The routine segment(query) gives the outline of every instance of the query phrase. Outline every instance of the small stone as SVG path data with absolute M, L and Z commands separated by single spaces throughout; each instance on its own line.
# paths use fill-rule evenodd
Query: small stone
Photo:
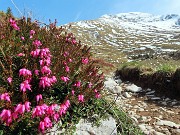
M 133 84 L 131 85 L 126 87 L 126 90 L 132 92 L 137 93 L 135 92 L 139 92 L 143 89 L 142 88 L 137 86 Z
M 160 100 L 162 98 L 158 97 L 152 97 L 151 100 Z
M 122 90 L 123 89 L 119 86 L 115 86 L 114 89 L 113 91 L 112 89 L 112 93 L 116 94 L 120 94 Z
M 158 120 L 160 121 L 156 122 L 156 125 L 163 125 L 168 126 L 174 128 L 178 128 L 176 129 L 180 128 L 180 125 L 176 124 L 173 122 L 165 120 Z
M 139 111 L 144 111 L 144 109 L 143 108 L 139 108 Z
M 147 92 L 146 95 L 149 95 L 155 93 L 155 91 L 149 91 L 151 92 Z
M 164 135 L 166 134 L 156 131 L 154 131 L 153 134 L 156 135 Z
M 127 92 L 124 92 L 123 95 L 124 97 L 129 98 L 132 96 Z
M 147 129 L 146 130 L 146 125 L 145 124 L 141 124 L 137 126 L 139 126 L 139 127 L 142 131 L 146 131 Z

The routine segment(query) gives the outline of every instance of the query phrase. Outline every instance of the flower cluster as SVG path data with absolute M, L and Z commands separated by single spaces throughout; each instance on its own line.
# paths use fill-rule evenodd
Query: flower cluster
M 12 127 L 17 131 L 23 128 L 31 126 L 34 131 L 35 126 L 39 132 L 45 133 L 47 129 L 52 128 L 54 124 L 64 117 L 66 115 L 68 115 L 67 111 L 72 110 L 75 105 L 84 106 L 86 102 L 92 98 L 101 98 L 100 91 L 103 86 L 103 75 L 99 73 L 93 61 L 89 52 L 89 48 L 78 43 L 72 33 L 68 34 L 61 34 L 63 30 L 52 25 L 47 28 L 45 27 L 40 27 L 37 22 L 33 23 L 28 19 L 22 18 L 24 19 L 17 20 L 10 18 L 0 27 L 1 35 L 0 45 L 1 47 L 0 54 L 6 55 L 2 59 L 2 64 L 0 64 L 0 80 L 4 80 L 0 87 L 0 120 L 5 130 Z M 21 127 L 16 122 L 22 123 L 26 127 Z M 12 40 L 7 40 L 9 36 Z

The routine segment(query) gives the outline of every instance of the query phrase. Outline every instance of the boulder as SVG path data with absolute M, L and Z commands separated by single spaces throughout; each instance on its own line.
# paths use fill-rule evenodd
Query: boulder
M 108 119 L 102 120 L 100 121 L 101 123 L 99 127 L 95 126 L 92 126 L 92 123 L 89 121 L 85 119 L 81 119 L 77 125 L 76 126 L 76 130 L 75 135 L 117 135 L 117 130 L 116 123 L 115 119 L 110 116 Z
M 131 85 L 126 87 L 126 90 L 132 92 L 137 93 L 135 92 L 139 92 L 143 89 L 142 88 L 135 85 L 136 84 L 131 84 Z

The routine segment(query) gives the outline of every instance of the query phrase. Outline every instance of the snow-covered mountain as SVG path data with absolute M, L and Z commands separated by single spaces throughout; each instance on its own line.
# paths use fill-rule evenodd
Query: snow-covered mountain
M 102 57 L 112 62 L 118 62 L 126 60 L 132 55 L 136 55 L 150 53 L 160 53 L 172 51 L 180 50 L 180 16 L 175 14 L 161 15 L 154 15 L 146 13 L 134 12 L 129 13 L 122 13 L 114 15 L 104 15 L 97 19 L 96 20 L 82 21 L 71 23 L 71 27 L 70 31 L 75 33 L 76 37 L 80 40 L 85 44 L 92 46 L 92 48 L 97 57 Z

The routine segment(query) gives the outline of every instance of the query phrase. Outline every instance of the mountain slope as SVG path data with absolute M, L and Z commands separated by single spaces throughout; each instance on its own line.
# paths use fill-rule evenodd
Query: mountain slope
M 159 54 L 173 51 L 180 50 L 180 26 L 179 24 L 180 16 L 175 14 L 171 14 L 162 16 L 156 16 L 145 13 L 133 12 L 131 13 L 122 13 L 114 15 L 105 15 L 95 20 L 83 21 L 71 23 L 71 27 L 70 31 L 76 34 L 77 39 L 82 41 L 85 44 L 92 46 L 92 49 L 96 57 L 101 58 L 113 63 L 118 63 L 126 61 L 133 55 L 146 54 Z

